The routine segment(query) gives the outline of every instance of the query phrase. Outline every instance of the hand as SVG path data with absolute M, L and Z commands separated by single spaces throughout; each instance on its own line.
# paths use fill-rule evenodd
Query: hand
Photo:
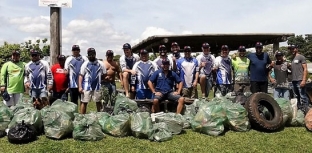
M 130 70 L 131 74 L 134 75 L 136 74 L 136 71 L 132 70 Z
M 162 96 L 162 93 L 160 92 L 155 92 L 155 96 Z
M 48 85 L 48 91 L 50 91 L 54 88 L 53 87 L 52 85 Z
M 172 59 L 175 64 L 174 60 L 175 61 L 176 61 L 176 57 L 174 56 L 172 56 Z
M 302 88 L 306 85 L 306 81 L 301 81 L 300 86 Z
M 83 93 L 83 88 L 82 89 L 80 86 L 79 91 L 82 95 L 84 92 Z
M 172 95 L 178 95 L 180 94 L 176 91 L 172 93 L 174 94 Z
M 192 85 L 192 86 L 196 88 L 197 86 L 197 81 L 194 81 Z
M 201 67 L 205 67 L 206 66 L 206 62 L 201 62 Z
M 2 87 L 0 88 L 1 92 L 5 91 L 5 87 Z
M 272 78 L 271 80 L 270 78 L 271 83 L 275 84 L 276 82 L 276 80 Z
M 30 87 L 30 83 L 28 81 L 26 84 L 25 82 L 25 86 L 28 90 Z
M 133 85 L 131 88 L 132 93 L 133 92 L 135 92 L 135 87 Z

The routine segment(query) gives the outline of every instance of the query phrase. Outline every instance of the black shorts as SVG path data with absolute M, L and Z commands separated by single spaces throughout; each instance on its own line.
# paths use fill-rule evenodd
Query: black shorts
M 173 92 L 169 92 L 171 93 L 162 94 L 161 96 L 157 96 L 154 94 L 153 93 L 154 99 L 158 99 L 159 101 L 159 102 L 164 100 L 175 101 L 173 102 L 178 102 L 178 101 L 181 96 L 179 95 L 173 95 Z

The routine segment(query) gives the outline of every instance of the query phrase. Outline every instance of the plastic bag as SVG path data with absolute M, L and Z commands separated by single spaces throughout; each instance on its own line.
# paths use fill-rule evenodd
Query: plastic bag
M 158 123 L 153 124 L 153 134 L 148 138 L 153 141 L 162 142 L 167 141 L 172 139 L 172 133 L 167 129 L 169 129 L 166 123 L 162 122 Z
M 133 136 L 139 138 L 143 138 L 147 139 L 152 135 L 153 131 L 153 127 L 152 120 L 150 116 L 150 113 L 146 112 L 137 112 L 139 113 L 134 113 L 130 115 L 130 121 L 131 129 Z
M 120 113 L 124 112 L 124 109 L 130 110 L 131 112 L 135 112 L 138 108 L 137 103 L 134 101 L 128 98 L 123 94 L 119 94 L 116 96 L 116 100 L 114 108 L 114 115 L 120 114 Z
M 17 124 L 9 129 L 8 134 L 8 141 L 11 143 L 19 144 L 32 142 L 33 141 L 37 139 L 36 135 L 36 130 L 34 126 L 29 124 L 26 124 L 23 120 L 22 122 Z
M 53 109 L 47 109 L 45 115 L 43 118 L 44 130 L 46 137 L 54 139 L 61 139 L 71 134 L 73 130 L 73 122 L 70 116 L 64 112 Z
M 186 121 L 181 114 L 171 113 L 166 113 L 162 116 L 156 117 L 156 121 L 157 123 L 162 122 L 166 123 L 168 127 L 168 130 L 173 134 L 180 134 L 182 130 L 184 125 Z M 187 124 L 186 126 L 188 126 Z
M 226 110 L 227 124 L 231 130 L 241 132 L 245 132 L 250 130 L 250 124 L 247 114 L 248 116 L 246 109 L 241 105 L 237 103 L 233 103 L 233 104 L 227 106 Z
M 20 110 L 25 108 L 32 107 L 33 107 L 33 103 L 32 103 L 31 99 L 21 96 L 19 101 L 18 102 L 15 106 L 11 106 L 10 108 L 13 112 L 13 114 L 14 114 Z
M 276 101 L 279 105 L 283 113 L 283 123 L 285 124 L 287 124 L 285 123 L 290 124 L 293 113 L 292 107 L 290 101 L 284 98 L 279 98 L 275 99 Z
M 13 117 L 13 113 L 11 109 L 5 105 L 4 104 L 0 104 L 0 131 L 2 131 L 6 130 L 10 122 Z
M 117 114 L 119 115 L 111 116 L 106 119 L 105 120 L 103 124 L 101 124 L 103 132 L 107 134 L 109 134 L 113 136 L 119 137 L 123 137 L 128 135 L 131 133 L 130 126 L 130 115 L 128 114 Z
M 77 113 L 78 113 L 78 106 L 75 104 L 71 102 L 65 101 L 63 101 L 59 99 L 57 99 L 51 106 L 50 108 L 53 109 L 65 112 L 66 113 L 72 118 L 70 119 L 74 119 L 74 114 Z
M 93 113 L 89 114 L 81 114 L 75 113 L 75 119 L 73 123 L 74 124 L 73 137 L 75 140 L 94 141 L 102 140 L 105 136 L 103 132 L 102 133 L 101 125 L 100 125 L 96 114 Z

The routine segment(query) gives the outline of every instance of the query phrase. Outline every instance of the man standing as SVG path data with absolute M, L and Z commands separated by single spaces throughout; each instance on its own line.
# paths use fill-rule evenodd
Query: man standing
M 143 50 L 140 50 L 140 59 L 142 59 L 134 64 L 133 69 L 136 73 L 136 76 L 133 76 L 137 79 L 131 82 L 133 92 L 136 92 L 136 98 L 139 99 L 152 99 L 152 93 L 150 89 L 148 87 L 148 81 L 151 76 L 157 69 L 157 65 L 151 61 L 149 59 L 148 53 L 145 49 L 141 49 Z
M 297 103 L 298 109 L 302 110 L 305 114 L 309 111 L 309 101 L 307 96 L 305 87 L 307 78 L 307 65 L 305 57 L 299 53 L 298 46 L 292 45 L 291 44 L 288 48 L 292 55 L 291 69 L 292 71 L 292 79 L 293 89 L 297 97 Z
M 119 60 L 120 60 L 120 64 L 122 73 L 121 85 L 124 87 L 125 91 L 126 97 L 133 99 L 134 98 L 134 94 L 133 93 L 130 97 L 129 88 L 130 76 L 133 75 L 135 75 L 135 71 L 133 70 L 132 69 L 134 64 L 138 61 L 139 61 L 139 56 L 136 54 L 132 53 L 131 46 L 130 44 L 126 43 L 123 45 L 124 55 L 121 56 Z
M 266 52 L 263 52 L 263 46 L 261 42 L 257 42 L 255 46 L 256 52 L 257 53 L 251 53 L 247 55 L 247 57 L 250 61 L 249 69 L 250 79 L 250 89 L 252 93 L 261 92 L 268 93 L 268 73 L 271 69 L 273 65 L 273 64 L 269 56 Z
M 106 76 L 106 69 L 103 64 L 103 62 L 98 61 L 96 58 L 96 52 L 94 48 L 89 48 L 87 51 L 88 57 L 88 61 L 86 61 L 82 64 L 79 77 L 79 83 L 78 81 L 79 87 L 79 91 L 82 95 L 81 94 L 80 114 L 85 114 L 86 113 L 87 105 L 91 100 L 91 99 L 95 102 L 96 102 L 97 111 L 99 112 L 102 108 L 101 97 L 101 78 Z
M 218 56 L 215 60 L 215 62 L 213 70 L 216 71 L 216 84 L 215 91 L 214 95 L 217 96 L 221 96 L 216 94 L 220 92 L 222 96 L 224 96 L 231 91 L 232 79 L 232 67 L 231 60 L 228 55 L 229 55 L 229 49 L 227 45 L 222 45 L 221 50 L 221 56 Z
M 184 58 L 179 59 L 177 63 L 177 70 L 179 73 L 180 78 L 183 83 L 182 95 L 183 97 L 194 98 L 198 98 L 197 89 L 197 85 L 199 73 L 198 61 L 194 58 L 191 55 L 191 51 L 192 51 L 190 46 L 185 46 L 184 49 Z
M 176 72 L 177 72 L 176 69 L 177 61 L 183 57 L 180 55 L 180 47 L 177 42 L 173 42 L 171 45 L 171 53 L 172 51 L 171 57 L 169 56 L 169 60 L 171 58 L 173 63 L 174 64 L 176 64 L 172 66 L 175 67 L 174 70 Z
M 52 103 L 57 99 L 68 100 L 67 91 L 68 93 L 68 85 L 69 81 L 68 77 L 65 72 L 64 67 L 66 58 L 64 55 L 60 55 L 57 57 L 58 63 L 54 65 L 51 67 L 51 71 L 53 76 L 54 81 L 52 82 L 54 83 L 53 87 L 52 96 L 52 100 L 49 102 Z
M 33 98 L 39 98 L 48 97 L 47 93 L 47 89 L 48 91 L 52 90 L 53 80 L 53 78 L 48 62 L 45 61 L 40 59 L 39 52 L 36 50 L 31 50 L 30 52 L 32 59 L 33 60 L 26 64 L 25 69 L 25 74 L 26 78 L 25 83 L 26 88 L 30 88 L 30 96 Z
M 80 69 L 83 63 L 88 60 L 85 56 L 81 56 L 80 53 L 80 47 L 77 45 L 73 45 L 72 48 L 72 56 L 71 56 L 66 59 L 64 67 L 65 73 L 69 75 L 69 86 L 70 96 L 71 102 L 72 102 L 78 105 L 78 98 L 82 99 L 81 98 L 81 95 L 78 90 L 78 81 Z
M 250 82 L 248 70 L 249 65 L 250 61 L 246 56 L 246 51 L 245 46 L 240 46 L 238 49 L 238 56 L 232 58 L 232 62 L 234 78 L 234 92 L 238 92 L 244 85 L 244 91 L 241 92 L 244 92 L 250 91 Z
M 162 61 L 165 60 L 169 61 L 170 62 L 170 66 L 169 68 L 170 70 L 174 70 L 176 69 L 176 65 L 173 61 L 172 58 L 168 58 L 167 54 L 167 50 L 165 45 L 160 45 L 159 48 L 159 57 L 157 57 L 154 61 L 154 63 L 156 63 L 158 67 L 158 69 L 161 69 Z
M 170 63 L 170 62 L 166 60 L 162 60 L 162 69 L 155 71 L 148 81 L 148 85 L 150 89 L 154 95 L 153 105 L 152 108 L 152 112 L 155 113 L 159 112 L 159 102 L 160 102 L 167 99 L 176 102 L 178 102 L 177 110 L 176 114 L 180 114 L 183 108 L 184 102 L 184 98 L 179 95 L 181 92 L 183 84 L 180 79 L 178 75 L 174 72 L 170 70 L 169 71 Z M 174 83 L 179 84 L 179 89 L 178 87 L 177 91 L 173 91 Z
M 213 77 L 213 71 L 212 71 L 215 59 L 215 57 L 211 54 L 210 53 L 210 45 L 206 42 L 202 44 L 202 49 L 203 53 L 197 56 L 196 58 L 199 64 L 200 71 L 199 76 L 199 81 L 202 93 L 202 97 L 208 97 L 209 95 L 210 90 L 212 89 Z
M 120 71 L 120 67 L 118 63 L 117 62 L 113 60 L 114 54 L 115 53 L 111 50 L 107 50 L 106 53 L 106 59 L 103 63 L 105 68 L 106 68 L 107 74 L 105 78 L 103 78 L 102 86 L 103 88 L 103 96 L 104 102 L 108 104 L 109 101 L 110 103 L 111 104 L 109 105 L 114 106 L 114 98 L 116 95 L 116 86 L 115 82 L 116 74 L 119 79 L 122 78 Z M 104 89 L 106 91 L 107 89 L 109 95 L 106 95 L 106 93 L 104 93 Z
M 7 101 L 4 100 L 4 104 L 9 107 L 14 106 L 17 104 L 20 98 L 21 94 L 25 91 L 24 86 L 24 81 L 25 63 L 20 61 L 20 52 L 15 50 L 13 51 L 12 52 L 12 61 L 9 61 L 4 64 L 1 69 L 1 92 L 7 92 L 9 95 L 10 99 Z

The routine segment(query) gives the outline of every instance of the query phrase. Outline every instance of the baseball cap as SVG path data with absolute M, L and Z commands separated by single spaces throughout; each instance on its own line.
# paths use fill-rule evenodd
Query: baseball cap
M 170 65 L 170 64 L 169 60 L 165 59 L 162 60 L 162 65 Z
M 96 52 L 94 48 L 88 48 L 87 53 L 88 54 L 93 54 L 91 53 L 95 54 Z
M 255 46 L 256 48 L 259 47 L 263 47 L 263 44 L 261 42 L 257 42 Z
M 299 47 L 296 45 L 290 45 L 289 44 L 288 49 L 292 49 L 297 48 Z
M 80 49 L 79 45 L 73 45 L 72 47 L 72 51 L 80 51 Z
M 227 49 L 228 50 L 229 49 L 227 45 L 222 45 L 221 47 L 221 51 L 223 49 Z
M 177 42 L 172 42 L 171 46 L 179 46 Z
M 34 49 L 32 49 L 31 51 L 30 49 L 30 54 L 39 54 L 39 51 L 38 51 Z
M 160 45 L 159 47 L 159 51 L 166 50 L 166 46 L 164 45 Z
M 190 46 L 184 46 L 184 52 L 188 52 L 187 51 L 191 52 L 192 51 Z
M 12 56 L 14 54 L 16 54 L 20 55 L 20 52 L 17 50 L 13 50 L 12 52 Z
M 148 51 L 144 49 L 141 49 L 139 53 L 140 54 L 148 54 Z
M 239 46 L 238 51 L 246 51 L 246 50 L 245 46 Z
M 106 52 L 106 56 L 114 56 L 114 52 L 111 50 L 107 50 Z
M 205 48 L 210 48 L 210 45 L 206 42 L 202 44 L 202 47 Z
M 275 54 L 275 56 L 283 56 L 284 55 L 281 51 L 277 51 Z
M 58 55 L 57 58 L 59 60 L 65 60 L 67 58 L 63 55 Z
M 126 43 L 124 44 L 122 49 L 131 49 L 131 45 L 128 43 Z

